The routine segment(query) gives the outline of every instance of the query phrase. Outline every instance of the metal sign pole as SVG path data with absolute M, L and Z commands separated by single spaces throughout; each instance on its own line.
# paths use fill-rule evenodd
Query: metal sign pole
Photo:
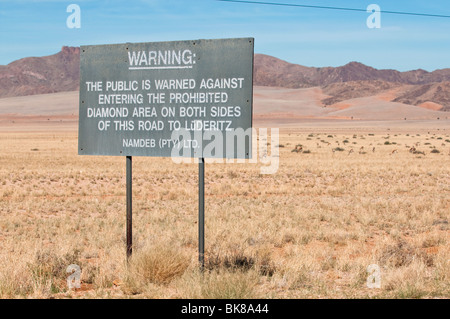
M 205 165 L 204 158 L 199 158 L 199 217 L 198 223 L 199 239 L 199 261 L 202 272 L 204 269 L 204 232 L 204 175 Z
M 126 225 L 126 249 L 127 261 L 131 257 L 132 253 L 132 156 L 126 156 L 126 204 L 127 208 Z

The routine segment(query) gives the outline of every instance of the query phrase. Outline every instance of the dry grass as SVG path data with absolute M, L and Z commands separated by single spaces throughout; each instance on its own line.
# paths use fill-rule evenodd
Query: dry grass
M 374 132 L 311 132 L 288 130 L 281 133 L 280 166 L 275 175 L 260 175 L 261 164 L 206 164 L 206 271 L 202 275 L 197 269 L 197 164 L 173 164 L 169 158 L 135 158 L 133 162 L 133 215 L 134 255 L 128 267 L 125 261 L 125 159 L 120 157 L 77 156 L 77 133 L 0 133 L 0 298 L 88 297 L 93 298 L 304 298 L 450 298 L 449 234 L 450 202 L 450 138 L 446 132 Z M 73 262 L 82 268 L 81 289 L 67 290 L 65 269 Z M 381 289 L 371 289 L 366 286 L 367 266 L 375 263 L 381 267 Z M 291 152 L 300 143 L 309 153 Z M 415 146 L 420 153 L 409 152 L 408 146 Z
M 179 249 L 174 249 L 161 244 L 148 246 L 135 253 L 129 260 L 127 275 L 125 280 L 124 291 L 130 294 L 137 294 L 143 292 L 149 284 L 161 285 L 162 286 L 167 285 L 175 279 L 183 275 L 190 265 L 191 261 L 189 257 Z

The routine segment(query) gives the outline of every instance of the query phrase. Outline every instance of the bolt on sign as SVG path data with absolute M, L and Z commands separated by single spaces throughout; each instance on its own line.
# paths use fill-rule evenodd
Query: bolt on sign
M 79 146 L 78 151 L 80 155 L 92 155 L 221 158 L 251 158 L 252 98 L 254 38 L 235 38 L 229 39 L 180 41 L 81 46 L 80 67 Z

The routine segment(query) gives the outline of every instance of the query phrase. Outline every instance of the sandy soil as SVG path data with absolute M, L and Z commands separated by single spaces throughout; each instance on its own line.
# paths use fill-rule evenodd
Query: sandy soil
M 28 96 L 7 98 L 0 99 L 0 131 L 49 131 L 70 131 L 77 130 L 78 122 L 78 90 L 71 92 L 66 92 Z
M 78 115 L 78 103 L 79 95 L 78 91 L 73 91 L 69 92 L 64 92 L 49 94 L 44 94 L 28 96 L 5 98 L 0 99 L 0 114 L 9 114 L 34 115 Z

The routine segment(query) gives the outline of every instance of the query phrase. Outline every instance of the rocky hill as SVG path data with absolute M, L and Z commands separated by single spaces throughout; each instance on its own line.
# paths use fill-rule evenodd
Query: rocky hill
M 77 90 L 79 87 L 79 48 L 75 47 L 63 47 L 59 53 L 53 55 L 42 57 L 30 57 L 17 60 L 5 66 L 0 66 L 0 97 L 6 97 L 19 96 Z
M 374 80 L 406 84 L 424 84 L 436 82 L 450 81 L 450 69 L 443 69 L 430 72 L 421 69 L 404 72 L 389 69 L 379 70 L 358 62 L 351 62 L 343 66 L 337 67 L 325 67 L 321 68 L 309 67 L 289 63 L 285 61 L 269 56 L 261 54 L 256 54 L 254 59 L 255 77 L 255 85 L 270 86 L 276 86 L 294 88 L 298 88 L 330 85 L 328 84 L 355 81 L 370 81 Z
M 433 83 L 421 85 L 417 85 L 412 88 L 406 92 L 393 99 L 393 102 L 400 102 L 406 104 L 418 105 L 425 107 L 443 111 L 450 111 L 450 82 L 446 81 L 439 83 Z

